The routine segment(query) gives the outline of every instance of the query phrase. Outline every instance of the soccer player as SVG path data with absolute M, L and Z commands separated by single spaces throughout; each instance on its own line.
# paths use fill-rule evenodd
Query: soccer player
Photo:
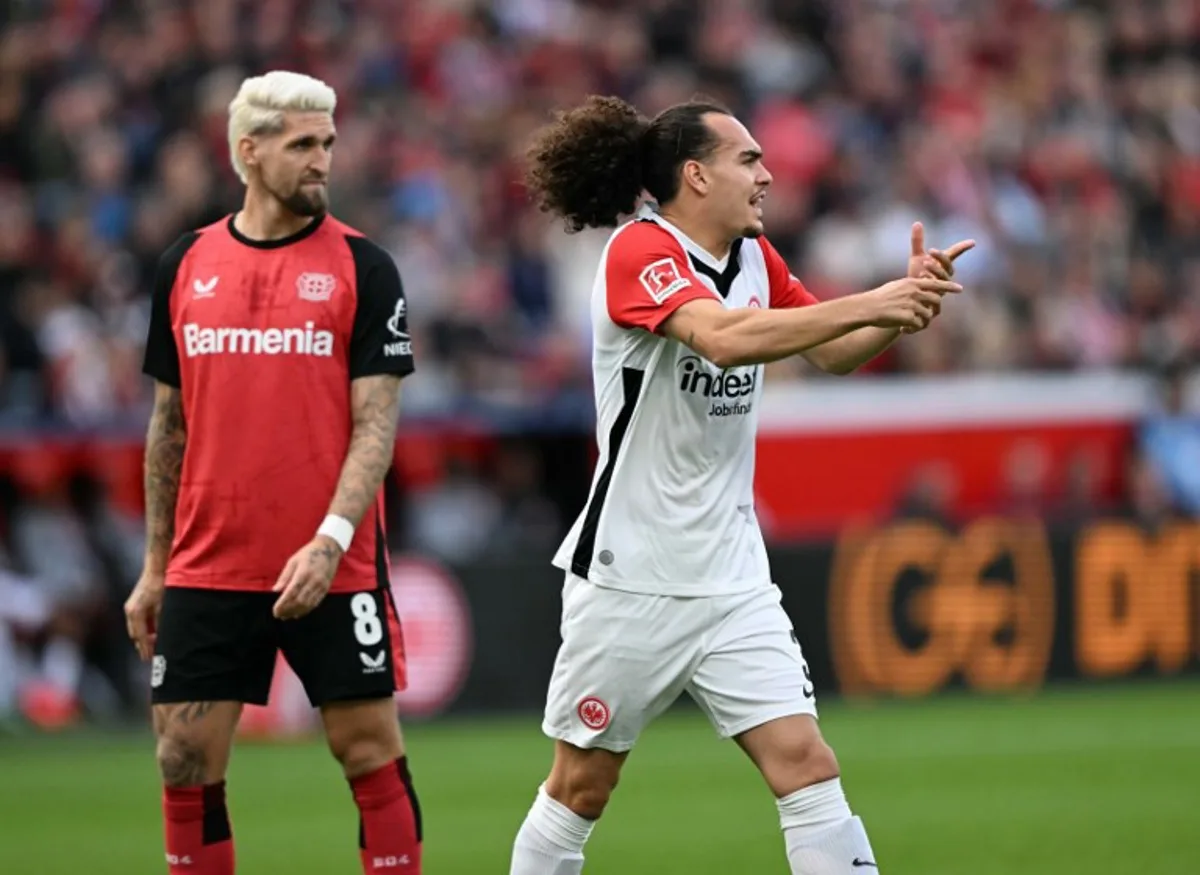
M 763 234 L 762 201 L 772 180 L 760 148 L 744 126 L 720 105 L 696 101 L 671 107 L 650 122 L 617 98 L 592 97 L 539 131 L 530 152 L 529 187 L 544 208 L 564 217 L 570 229 L 610 227 L 635 210 L 643 190 L 652 200 L 613 233 L 603 253 L 592 296 L 594 382 L 597 396 L 599 461 L 587 504 L 553 560 L 564 572 L 562 641 L 548 690 L 543 731 L 556 740 L 554 763 L 515 839 L 511 875 L 565 875 L 582 871 L 584 845 L 615 788 L 622 765 L 643 728 L 687 689 L 723 737 L 734 738 L 761 772 L 777 803 L 791 871 L 799 875 L 843 875 L 878 868 L 866 831 L 843 795 L 837 760 L 818 729 L 813 689 L 805 659 L 771 576 L 753 501 L 754 442 L 764 363 L 800 354 L 830 373 L 852 372 L 907 332 L 921 331 L 939 313 L 942 295 L 962 289 L 950 279 L 952 261 L 973 243 L 926 253 L 920 226 L 914 224 L 909 276 L 862 293 L 820 303 L 807 292 Z
M 227 875 L 234 872 L 234 851 L 223 780 L 243 703 L 265 704 L 280 650 L 320 712 L 330 750 L 341 764 L 360 813 L 359 846 L 364 873 L 420 873 L 421 815 L 408 770 L 393 694 L 404 685 L 404 655 L 398 618 L 390 593 L 381 486 L 393 456 L 400 381 L 413 370 L 404 294 L 396 266 L 381 248 L 328 214 L 327 186 L 335 137 L 333 89 L 305 75 L 277 71 L 244 80 L 229 109 L 230 160 L 246 187 L 242 209 L 216 224 L 183 235 L 159 260 L 144 367 L 157 383 L 144 460 L 148 539 L 143 573 L 125 607 L 129 634 L 151 669 L 153 723 L 162 780 L 167 862 L 171 875 Z

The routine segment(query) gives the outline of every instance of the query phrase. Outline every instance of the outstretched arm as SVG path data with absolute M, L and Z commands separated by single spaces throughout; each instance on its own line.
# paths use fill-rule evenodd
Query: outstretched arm
M 792 356 L 832 340 L 869 323 L 869 309 L 861 301 L 845 298 L 802 308 L 783 310 L 742 309 L 729 310 L 712 298 L 690 301 L 680 306 L 663 324 L 664 333 L 686 345 L 719 368 L 768 363 Z
M 941 295 L 959 288 L 949 281 L 922 278 L 898 280 L 870 291 L 826 302 L 788 309 L 750 309 L 728 310 L 713 298 L 693 300 L 679 306 L 663 324 L 665 334 L 683 343 L 720 368 L 768 363 L 846 340 L 849 333 L 884 332 L 908 328 L 916 330 L 927 324 Z
M 940 295 L 958 288 L 954 283 L 933 279 L 904 279 L 858 295 L 822 303 L 806 293 L 796 280 L 793 286 L 784 260 L 763 240 L 771 291 L 771 309 L 727 309 L 693 272 L 684 249 L 665 229 L 650 223 L 636 223 L 619 233 L 608 250 L 604 272 L 609 317 L 620 327 L 666 335 L 689 347 L 720 368 L 768 363 L 802 352 L 868 325 L 922 328 L 933 314 L 928 305 L 940 300 Z M 794 301 L 788 301 L 788 290 L 795 290 Z M 777 304 L 776 291 L 785 302 Z

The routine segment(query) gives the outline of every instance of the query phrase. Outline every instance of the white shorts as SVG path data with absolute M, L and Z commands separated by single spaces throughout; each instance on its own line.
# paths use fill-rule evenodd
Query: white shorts
M 600 747 L 615 752 L 630 751 L 642 730 L 686 690 L 709 718 L 721 737 L 732 737 L 771 720 L 796 714 L 816 715 L 814 688 L 791 622 L 781 605 L 781 591 L 773 585 L 734 595 L 686 598 L 635 593 L 598 586 L 568 573 L 563 593 L 562 640 L 549 686 L 543 729 L 547 735 L 582 748 Z

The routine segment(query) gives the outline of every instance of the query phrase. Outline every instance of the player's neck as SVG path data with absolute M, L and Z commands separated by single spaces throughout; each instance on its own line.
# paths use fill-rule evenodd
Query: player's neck
M 682 214 L 669 208 L 659 210 L 659 215 L 680 230 L 693 242 L 718 261 L 724 259 L 730 251 L 732 241 L 725 232 L 711 227 L 694 217 Z
M 240 233 L 251 240 L 268 241 L 284 239 L 298 233 L 314 221 L 314 217 L 295 214 L 282 205 L 277 199 L 268 195 L 264 196 L 248 190 L 241 211 L 234 217 L 234 225 Z

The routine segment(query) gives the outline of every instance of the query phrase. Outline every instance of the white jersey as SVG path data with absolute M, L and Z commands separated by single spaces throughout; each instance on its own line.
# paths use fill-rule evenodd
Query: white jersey
M 599 456 L 588 502 L 556 554 L 553 564 L 598 585 L 637 592 L 677 596 L 710 596 L 742 592 L 771 583 L 767 554 L 754 509 L 753 485 L 757 413 L 762 390 L 762 365 L 719 369 L 685 345 L 661 334 L 661 325 L 680 305 L 695 299 L 716 299 L 729 308 L 801 306 L 815 302 L 765 238 L 737 240 L 724 260 L 715 259 L 653 210 L 644 207 L 636 219 L 615 230 L 604 250 L 592 293 L 593 362 Z

